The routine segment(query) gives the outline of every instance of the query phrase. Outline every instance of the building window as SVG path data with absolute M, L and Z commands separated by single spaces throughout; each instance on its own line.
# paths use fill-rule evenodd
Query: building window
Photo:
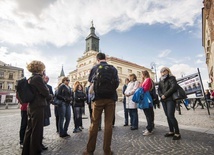
M 141 75 L 140 71 L 137 71 L 137 78 L 140 78 L 141 76 Z
M 9 73 L 9 79 L 13 79 L 13 73 Z
M 118 73 L 121 74 L 122 72 L 122 67 L 117 67 Z
M 13 95 L 6 95 L 6 102 L 12 102 L 13 99 Z
M 3 79 L 4 77 L 4 72 L 0 71 L 0 78 Z
M 131 74 L 132 72 L 132 70 L 130 69 L 128 69 L 128 73 Z
M 12 90 L 13 88 L 13 83 L 8 83 L 8 90 Z
M 3 89 L 3 83 L 0 83 L 0 89 Z

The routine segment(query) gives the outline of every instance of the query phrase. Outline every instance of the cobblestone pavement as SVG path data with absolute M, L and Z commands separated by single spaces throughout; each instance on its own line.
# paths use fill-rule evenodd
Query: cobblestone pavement
M 175 155 L 203 155 L 207 155 L 214 154 L 214 134 L 213 130 L 214 120 L 214 108 L 210 111 L 212 115 L 207 116 L 207 111 L 203 109 L 190 110 L 188 111 L 182 108 L 182 115 L 176 114 L 181 130 L 182 139 L 178 141 L 174 141 L 170 138 L 166 138 L 163 136 L 168 130 L 165 117 L 163 113 L 162 109 L 157 109 L 155 112 L 156 127 L 153 135 L 147 136 L 143 136 L 141 131 L 145 129 L 145 117 L 142 111 L 139 111 L 139 130 L 130 131 L 130 127 L 124 127 L 123 124 L 124 120 L 123 117 L 122 104 L 117 102 L 116 115 L 116 121 L 114 129 L 113 127 L 112 149 L 115 155 L 155 155 L 159 154 L 168 155 L 166 154 Z M 73 127 L 73 119 L 71 122 L 68 133 L 72 136 L 68 138 L 60 138 L 56 132 L 54 114 L 51 118 L 51 125 L 44 128 L 44 144 L 48 146 L 48 150 L 41 153 L 44 155 L 81 155 L 86 145 L 88 138 L 89 119 L 83 119 L 83 124 L 85 128 L 81 133 L 72 133 Z M 16 108 L 11 108 L 3 110 L 0 107 L 0 134 L 1 132 L 0 141 L 0 155 L 17 155 L 21 154 L 21 150 L 19 146 L 19 135 L 18 135 L 20 123 L 20 110 Z M 98 136 L 96 149 L 94 153 L 96 155 L 102 155 L 103 153 L 102 149 L 103 139 L 103 130 L 99 132 Z M 86 116 L 88 116 L 88 110 L 86 106 Z

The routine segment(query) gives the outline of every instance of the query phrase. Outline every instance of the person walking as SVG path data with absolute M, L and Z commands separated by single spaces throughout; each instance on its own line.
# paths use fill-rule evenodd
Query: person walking
M 169 132 L 164 135 L 166 137 L 173 137 L 173 140 L 177 140 L 181 139 L 181 137 L 177 120 L 175 117 L 175 113 L 176 103 L 173 99 L 172 96 L 175 91 L 176 93 L 177 87 L 177 82 L 175 78 L 172 74 L 170 69 L 166 67 L 164 67 L 160 70 L 161 76 L 159 83 L 158 92 L 158 93 L 161 99 L 162 104 L 165 114 L 166 115 L 169 127 Z
M 22 155 L 40 155 L 43 150 L 42 147 L 43 130 L 44 122 L 44 110 L 46 105 L 47 107 L 47 103 L 46 99 L 51 99 L 52 95 L 50 94 L 48 89 L 44 82 L 43 78 L 42 78 L 45 68 L 45 66 L 43 62 L 39 61 L 33 61 L 27 65 L 27 67 L 28 71 L 32 73 L 32 75 L 29 79 L 29 83 L 32 88 L 33 91 L 35 96 L 34 100 L 28 104 L 28 121 L 27 128 L 25 134 L 24 142 L 23 146 Z
M 141 82 L 137 81 L 137 78 L 135 74 L 130 74 L 129 77 L 130 82 L 128 84 L 125 92 L 126 98 L 126 107 L 128 110 L 128 112 L 130 116 L 130 121 L 131 125 L 130 129 L 133 130 L 137 130 L 138 128 L 138 114 L 137 103 L 133 102 L 132 99 L 135 92 L 138 88 L 140 83 Z
M 122 92 L 123 92 L 124 98 L 123 96 L 123 101 L 124 115 L 125 121 L 124 126 L 128 126 L 129 122 L 128 124 L 129 120 L 128 115 L 128 109 L 126 107 L 126 100 L 125 91 L 129 82 L 130 82 L 128 77 L 127 79 L 126 77 L 125 82 L 125 84 L 124 84 Z
M 85 93 L 83 91 L 83 86 L 80 84 L 79 84 L 75 86 L 74 91 L 74 100 L 73 104 L 74 108 L 75 122 L 75 127 L 73 131 L 73 133 L 76 133 L 81 131 L 83 130 L 79 127 L 83 126 L 82 123 L 82 107 L 86 106 L 85 105 L 85 102 L 87 98 Z
M 147 123 L 146 129 L 143 134 L 145 136 L 150 135 L 154 132 L 152 132 L 154 128 L 154 112 L 153 105 L 150 104 L 149 108 L 143 109 L 144 113 L 146 117 Z M 141 87 L 143 88 L 144 92 L 149 92 L 152 88 L 153 87 L 154 87 L 152 79 L 151 79 L 148 71 L 147 70 L 143 70 L 145 71 L 142 71 L 142 82 Z
M 92 118 L 92 122 L 89 131 L 89 137 L 86 149 L 83 153 L 83 155 L 92 155 L 95 150 L 98 131 L 99 123 L 103 111 L 104 109 L 105 119 L 105 126 L 104 133 L 103 146 L 103 150 L 105 155 L 112 155 L 113 153 L 111 149 L 112 131 L 112 125 L 114 114 L 113 112 L 115 107 L 115 100 L 116 90 L 119 85 L 119 81 L 117 69 L 113 66 L 112 65 L 108 65 L 106 61 L 106 57 L 104 53 L 99 52 L 96 57 L 98 62 L 98 64 L 93 67 L 90 72 L 88 80 L 89 82 L 94 84 L 94 90 L 95 96 L 93 100 L 94 101 L 93 105 Z

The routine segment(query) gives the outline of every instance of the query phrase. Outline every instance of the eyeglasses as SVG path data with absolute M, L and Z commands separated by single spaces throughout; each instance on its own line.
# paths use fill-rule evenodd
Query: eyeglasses
M 65 80 L 68 82 L 70 82 L 70 80 Z

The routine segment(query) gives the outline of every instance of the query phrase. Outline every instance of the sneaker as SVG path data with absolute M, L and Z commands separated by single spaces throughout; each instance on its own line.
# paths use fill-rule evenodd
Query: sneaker
M 172 132 L 168 132 L 170 133 L 167 133 L 163 136 L 166 137 L 173 137 L 174 135 L 174 133 Z
M 78 128 L 76 129 L 75 130 L 74 128 L 73 133 L 77 133 L 83 131 Z
M 143 134 L 143 136 L 151 135 L 152 133 L 153 132 L 149 132 L 147 129 Z
M 179 134 L 174 134 L 173 139 L 174 140 L 180 140 L 181 139 L 181 135 Z

